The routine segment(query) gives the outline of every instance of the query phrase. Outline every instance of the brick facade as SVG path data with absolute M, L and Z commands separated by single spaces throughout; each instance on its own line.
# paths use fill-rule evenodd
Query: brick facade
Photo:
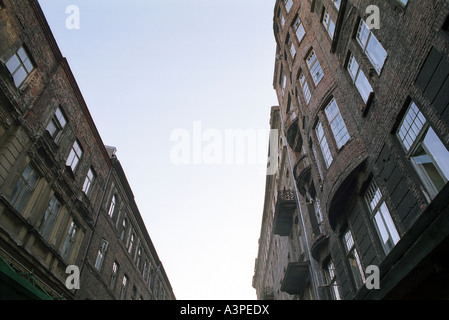
M 439 159 L 444 161 L 449 143 L 448 105 L 449 45 L 448 21 L 449 9 L 447 1 L 428 2 L 409 0 L 405 6 L 399 1 L 377 1 L 327 0 L 297 1 L 276 1 L 274 13 L 274 33 L 277 45 L 273 85 L 278 97 L 284 134 L 289 145 L 288 154 L 293 165 L 291 177 L 298 192 L 297 215 L 294 219 L 306 221 L 303 228 L 289 235 L 290 242 L 301 237 L 308 245 L 312 258 L 306 261 L 310 272 L 296 272 L 296 278 L 279 269 L 284 282 L 293 281 L 292 286 L 304 285 L 291 298 L 301 299 L 307 290 L 314 292 L 312 299 L 368 299 L 421 297 L 421 290 L 431 288 L 434 296 L 447 298 L 446 281 L 440 281 L 449 270 L 448 261 L 437 254 L 447 249 L 448 178 L 440 164 L 431 178 L 412 163 L 419 152 L 426 152 L 424 161 L 434 168 Z M 416 105 L 425 121 L 410 150 L 405 150 L 398 133 L 411 105 Z M 367 198 L 372 187 L 377 193 L 385 221 L 393 246 L 382 242 L 387 236 L 380 222 L 380 208 L 370 208 Z M 366 286 L 366 268 L 372 264 L 380 269 L 380 290 L 368 290 Z M 372 13 L 365 8 L 373 4 L 379 9 L 380 28 L 363 29 Z M 419 149 L 431 137 L 439 153 L 428 158 L 429 152 Z M 331 114 L 328 108 L 334 100 L 339 112 Z M 351 234 L 353 241 L 352 252 L 346 246 Z M 437 188 L 428 180 L 441 178 Z M 256 271 L 265 262 L 258 256 Z M 344 138 L 345 129 L 348 135 L 342 146 L 337 145 Z M 427 232 L 434 232 L 434 238 L 429 240 Z M 317 60 L 309 59 L 312 50 Z M 415 277 L 424 270 L 427 276 Z M 304 157 L 310 160 L 310 164 L 304 165 Z M 284 251 L 275 254 L 289 255 Z M 256 286 L 258 293 L 263 286 Z
M 133 198 L 130 186 L 112 148 L 105 147 L 66 59 L 62 56 L 39 5 L 35 0 L 19 1 L 3 1 L 0 10 L 0 243 L 2 262 L 10 265 L 18 273 L 30 273 L 51 298 L 78 299 L 174 299 L 174 294 Z M 115 190 L 120 207 L 115 218 L 123 220 L 126 210 L 127 222 L 124 239 L 120 239 L 120 222 L 112 222 L 108 214 L 111 191 Z M 66 268 L 70 265 L 78 266 L 81 271 L 80 290 L 70 290 L 64 285 L 67 277 Z M 1 292 L 2 296 L 30 297 L 25 289 L 16 287 L 9 291 Z M 120 266 L 116 286 L 110 287 L 112 268 L 112 261 L 117 261 Z M 100 243 L 103 238 L 111 245 L 102 247 L 104 258 L 100 267 L 96 268 Z M 121 296 L 119 285 L 125 273 L 128 278 L 127 287 Z M 129 234 L 134 234 L 135 245 L 130 249 L 127 242 Z

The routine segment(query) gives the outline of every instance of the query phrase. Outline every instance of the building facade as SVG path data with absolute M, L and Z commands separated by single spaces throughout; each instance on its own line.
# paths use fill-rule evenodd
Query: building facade
M 275 184 L 267 177 L 267 185 L 272 184 L 273 191 L 266 193 L 266 201 L 274 203 L 270 209 L 265 202 L 261 239 L 268 236 L 290 244 L 281 248 L 261 249 L 267 244 L 261 240 L 253 282 L 258 298 L 264 299 L 264 288 L 274 288 L 269 298 L 284 299 L 287 292 L 289 299 L 381 299 L 448 298 L 449 261 L 447 257 L 449 238 L 448 182 L 449 178 L 449 5 L 448 1 L 386 0 L 283 0 L 276 2 L 274 12 L 274 33 L 277 45 L 273 85 L 279 100 L 279 133 L 285 144 L 290 181 Z M 291 187 L 296 208 L 285 217 L 284 198 L 273 195 Z M 294 247 L 294 243 L 303 243 L 305 252 L 302 256 L 294 255 L 288 247 Z M 265 211 L 273 210 L 273 228 L 265 228 Z M 279 179 L 286 180 L 280 176 L 284 164 L 279 161 Z M 272 286 L 272 278 L 281 279 Z
M 113 148 L 104 146 L 68 63 L 61 53 L 37 1 L 1 0 L 0 5 L 0 258 L 0 297 L 10 299 L 175 299 L 173 291 L 135 203 L 131 189 Z M 78 290 L 75 281 L 67 283 L 68 277 L 77 273 L 66 273 L 68 266 L 75 266 L 80 273 Z

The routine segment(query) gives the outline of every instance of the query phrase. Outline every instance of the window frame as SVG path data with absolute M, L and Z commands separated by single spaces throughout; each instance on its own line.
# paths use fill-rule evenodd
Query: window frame
M 392 217 L 389 209 L 385 201 L 385 197 L 374 179 L 372 179 L 364 193 L 363 197 L 370 214 L 370 219 L 374 225 L 377 233 L 378 238 L 386 255 L 389 254 L 394 247 L 401 239 L 395 223 Z M 388 237 L 388 239 L 385 239 L 385 232 Z
M 343 234 L 342 240 L 346 255 L 346 261 L 349 265 L 349 269 L 352 275 L 356 288 L 359 289 L 364 285 L 366 281 L 366 277 L 361 259 L 351 230 L 348 225 Z M 351 261 L 354 260 L 356 265 Z M 349 235 L 351 239 L 347 239 Z
M 295 21 L 293 25 L 298 42 L 300 44 L 304 38 L 306 34 L 306 32 L 304 28 L 304 26 L 299 16 L 295 19 Z
M 30 162 L 25 168 L 17 181 L 14 188 L 11 193 L 8 199 L 11 206 L 23 215 L 26 209 L 39 182 L 40 178 L 38 174 Z
M 54 114 L 50 120 L 46 128 L 47 133 L 48 132 L 55 142 L 58 142 L 68 122 L 66 117 L 61 107 L 62 106 L 58 106 Z M 53 125 L 54 130 L 53 134 L 50 127 L 50 126 Z
M 318 121 L 315 128 L 315 132 L 321 152 L 322 155 L 326 166 L 326 169 L 330 169 L 329 168 L 333 162 L 333 157 L 324 131 L 324 127 L 321 121 Z
M 441 157 L 436 158 L 432 151 L 436 150 L 430 150 L 425 141 L 429 134 L 436 138 L 435 142 L 439 143 L 438 147 L 445 151 L 444 156 L 447 160 L 449 156 L 449 150 L 440 139 L 427 119 L 423 114 L 417 104 L 411 99 L 407 106 L 406 111 L 403 116 L 396 131 L 396 135 L 405 153 L 407 159 L 409 160 L 418 176 L 423 184 L 426 192 L 427 192 L 428 202 L 432 201 L 449 181 L 449 166 L 446 168 L 440 166 L 447 162 L 441 161 Z M 432 164 L 442 181 L 443 185 L 440 187 L 437 186 L 424 168 L 421 167 L 415 158 L 418 158 L 417 154 L 421 148 L 432 162 L 426 162 Z M 403 129 L 406 122 L 409 124 L 407 132 L 404 136 Z M 413 136 L 407 135 L 412 132 Z M 410 115 L 412 111 L 415 115 Z M 403 144 L 405 140 L 408 144 Z M 414 120 L 410 120 L 412 116 Z M 420 121 L 417 125 L 416 121 Z
M 332 18 L 330 12 L 325 8 L 327 7 L 323 7 L 323 13 L 321 22 L 325 29 L 326 29 L 327 33 L 331 40 L 334 38 L 336 28 L 336 24 L 334 20 Z
M 14 53 L 11 57 L 7 59 L 5 65 L 8 70 L 13 78 L 14 83 L 16 88 L 20 88 L 24 84 L 26 80 L 30 75 L 36 68 L 30 54 L 25 46 L 21 45 Z M 21 76 L 19 81 L 15 76 L 18 75 L 19 70 L 23 70 L 22 74 L 23 78 Z M 10 65 L 15 57 L 17 63 Z
M 57 197 L 53 195 L 49 202 L 49 204 L 40 223 L 39 230 L 40 235 L 46 240 L 49 241 L 52 232 L 55 224 L 61 211 L 63 206 Z
M 66 162 L 66 166 L 70 168 L 71 169 L 73 173 L 75 173 L 78 167 L 83 155 L 83 150 L 78 140 L 76 138 L 70 150 L 70 152 L 67 158 Z
M 355 57 L 355 55 L 351 52 L 349 56 L 349 57 L 346 69 L 348 72 L 351 78 L 353 83 L 357 89 L 358 92 L 362 99 L 365 104 L 368 102 L 370 96 L 374 91 L 374 90 L 371 85 L 371 84 L 365 74 L 361 68 L 361 66 Z M 365 87 L 363 86 L 363 82 L 366 82 L 371 90 L 367 95 L 362 94 L 365 92 Z M 354 68 L 354 67 L 354 63 L 356 63 L 358 67 Z
M 324 72 L 319 62 L 318 58 L 314 49 L 311 49 L 309 53 L 306 58 L 306 64 L 313 81 L 315 85 L 315 87 L 318 86 L 321 81 L 324 77 Z
M 333 135 L 334 140 L 336 144 L 338 151 L 352 138 L 349 133 L 345 122 L 341 114 L 340 110 L 336 101 L 333 96 L 326 106 L 324 110 L 327 119 Z M 331 114 L 330 107 L 335 108 Z M 343 130 L 343 136 L 341 134 Z
M 336 270 L 334 264 L 332 260 L 328 260 L 330 261 L 326 264 L 326 268 L 324 269 L 327 282 L 327 285 L 329 289 L 330 294 L 333 300 L 342 300 L 339 287 L 337 283 L 336 276 Z
M 90 167 L 87 173 L 83 184 L 82 191 L 87 195 L 89 195 L 92 189 L 93 184 L 94 184 L 96 179 L 96 175 L 95 170 L 91 167 Z
M 65 239 L 63 245 L 61 249 L 61 254 L 62 258 L 66 261 L 68 261 L 73 250 L 74 245 L 76 241 L 77 235 L 78 237 L 78 232 L 80 229 L 77 223 L 72 219 L 72 220 L 66 233 Z
M 363 19 L 360 18 L 359 23 L 357 27 L 356 38 L 357 43 L 359 44 L 363 52 L 368 58 L 371 64 L 378 75 L 380 75 L 383 69 L 386 60 L 388 56 L 388 53 L 381 43 L 374 34 L 368 27 Z M 385 55 L 384 59 L 381 57 L 379 61 L 378 61 L 375 52 L 379 50 L 373 51 L 369 49 L 372 42 L 379 46 Z M 366 41 L 364 39 L 366 33 Z M 381 62 L 379 66 L 378 62 Z M 370 40 L 375 39 L 372 41 Z

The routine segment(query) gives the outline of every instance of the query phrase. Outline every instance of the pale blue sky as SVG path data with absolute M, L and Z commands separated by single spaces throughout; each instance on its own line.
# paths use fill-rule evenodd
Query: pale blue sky
M 115 146 L 132 188 L 142 216 L 178 299 L 256 299 L 255 292 L 251 285 L 258 245 L 265 187 L 265 164 L 225 165 L 174 165 L 170 159 L 170 151 L 176 143 L 169 140 L 173 130 L 182 129 L 192 132 L 194 121 L 200 121 L 203 129 L 214 129 L 224 133 L 225 129 L 269 130 L 270 107 L 278 103 L 272 86 L 274 65 L 275 43 L 272 31 L 274 0 L 132 0 L 128 1 L 84 0 L 39 0 L 50 26 L 63 54 L 67 58 L 92 115 L 105 144 Z M 71 4 L 80 8 L 80 30 L 66 29 L 66 8 Z

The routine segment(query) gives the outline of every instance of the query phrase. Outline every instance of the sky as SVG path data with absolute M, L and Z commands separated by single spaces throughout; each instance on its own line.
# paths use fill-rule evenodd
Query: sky
M 278 104 L 273 85 L 275 42 L 272 29 L 275 0 L 132 0 L 128 1 L 84 0 L 38 0 L 41 6 L 63 55 L 68 61 L 104 143 L 117 148 L 117 156 L 124 169 L 147 229 L 178 300 L 246 300 L 257 299 L 252 284 L 263 210 L 268 148 L 268 133 L 271 107 Z M 248 143 L 240 148 L 228 134 L 248 133 Z

